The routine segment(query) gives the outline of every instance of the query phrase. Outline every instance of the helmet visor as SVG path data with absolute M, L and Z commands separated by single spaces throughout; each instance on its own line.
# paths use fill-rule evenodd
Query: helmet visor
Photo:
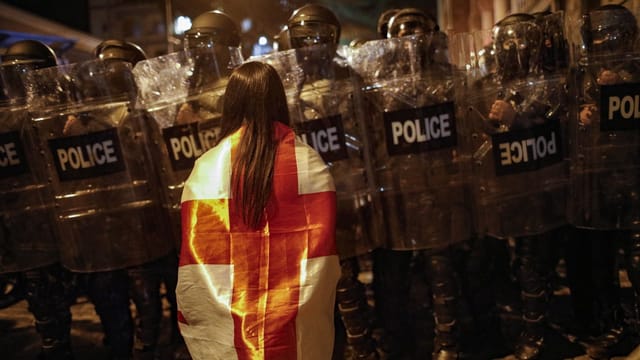
M 218 32 L 215 28 L 210 32 L 198 32 L 186 34 L 184 38 L 184 49 L 205 48 L 213 48 L 215 45 L 228 46 L 231 42 L 228 36 Z
M 337 43 L 337 27 L 333 25 L 324 23 L 312 23 L 306 22 L 294 26 L 289 29 L 290 41 L 292 48 L 300 48 L 322 44 L 333 44 Z
M 414 20 L 403 22 L 394 26 L 393 28 L 389 30 L 389 34 L 393 37 L 398 37 L 414 35 L 422 35 L 426 33 L 426 28 L 424 22 L 416 20 Z

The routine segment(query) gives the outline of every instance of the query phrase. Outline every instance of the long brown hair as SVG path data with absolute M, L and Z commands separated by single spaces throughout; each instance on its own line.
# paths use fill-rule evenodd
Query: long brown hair
M 224 96 L 220 140 L 245 126 L 233 164 L 231 181 L 233 200 L 238 208 L 242 209 L 243 222 L 253 229 L 258 229 L 263 220 L 263 213 L 271 194 L 277 141 L 275 137 L 274 122 L 279 121 L 287 125 L 290 123 L 284 87 L 275 69 L 266 63 L 252 61 L 245 63 L 234 70 L 229 79 Z

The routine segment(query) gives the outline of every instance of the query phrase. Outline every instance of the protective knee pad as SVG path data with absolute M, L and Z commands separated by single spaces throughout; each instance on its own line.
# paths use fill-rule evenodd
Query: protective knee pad
M 525 237 L 517 239 L 517 244 L 519 263 L 519 280 L 522 291 L 528 294 L 538 294 L 545 291 L 547 285 L 546 281 L 547 279 L 545 271 L 541 261 L 542 260 L 536 250 L 535 243 L 537 240 L 531 237 Z
M 429 255 L 427 263 L 432 293 L 433 303 L 433 314 L 436 323 L 434 345 L 436 349 L 451 348 L 455 347 L 458 341 L 457 312 L 457 307 L 458 289 L 455 271 L 450 256 L 445 253 Z
M 434 299 L 436 298 L 451 299 L 456 299 L 458 290 L 456 275 L 451 258 L 445 255 L 429 255 L 427 263 L 430 282 L 432 287 L 432 291 Z

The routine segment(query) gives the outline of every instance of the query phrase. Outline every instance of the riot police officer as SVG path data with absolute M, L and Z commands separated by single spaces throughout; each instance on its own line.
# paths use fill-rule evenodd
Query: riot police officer
M 137 106 L 145 112 L 151 125 L 153 138 L 151 152 L 158 169 L 164 208 L 169 216 L 169 223 L 176 248 L 179 252 L 181 244 L 181 228 L 180 201 L 184 182 L 190 173 L 196 158 L 202 154 L 216 143 L 220 127 L 222 108 L 222 101 L 227 79 L 233 68 L 242 63 L 239 25 L 227 14 L 218 10 L 202 13 L 194 19 L 192 26 L 185 34 L 183 50 L 178 52 L 141 61 L 136 64 L 133 72 L 139 91 Z M 176 326 L 173 335 L 180 338 L 179 356 L 187 356 Z M 174 318 L 171 323 L 176 325 L 180 318 Z M 173 312 L 172 317 L 178 314 Z
M 374 359 L 378 356 L 373 338 L 364 285 L 357 279 L 360 272 L 359 256 L 369 253 L 375 246 L 377 231 L 372 231 L 372 227 L 380 223 L 373 218 L 373 183 L 367 182 L 368 150 L 364 137 L 359 99 L 360 87 L 351 68 L 336 61 L 336 53 L 341 29 L 341 25 L 335 14 L 328 8 L 315 4 L 307 4 L 295 10 L 287 21 L 289 40 L 303 74 L 293 95 L 289 95 L 290 111 L 294 129 L 306 142 L 317 150 L 329 166 L 336 183 L 338 203 L 337 243 L 342 270 L 337 289 L 337 306 L 346 331 L 347 341 L 354 359 Z M 321 134 L 333 134 L 328 137 Z
M 458 300 L 458 281 L 453 262 L 454 246 L 469 239 L 471 229 L 464 182 L 459 160 L 459 139 L 463 133 L 463 120 L 455 116 L 454 95 L 452 84 L 452 71 L 447 58 L 447 38 L 440 30 L 433 16 L 417 8 L 405 8 L 395 12 L 388 22 L 387 39 L 370 46 L 385 48 L 385 61 L 375 70 L 381 98 L 371 92 L 371 101 L 383 116 L 373 126 L 379 135 L 372 139 L 376 152 L 374 163 L 377 185 L 382 194 L 384 216 L 388 230 L 386 246 L 377 250 L 374 257 L 374 288 L 376 311 L 384 329 L 387 350 L 392 357 L 410 356 L 412 346 L 409 335 L 410 321 L 406 306 L 409 297 L 411 273 L 410 265 L 416 258 L 416 271 L 426 275 L 431 296 L 432 312 L 435 322 L 432 355 L 434 359 L 457 359 L 460 352 L 457 306 Z M 422 127 L 422 121 L 432 119 L 431 133 L 416 137 L 412 135 L 431 130 Z
M 129 280 L 131 298 L 136 306 L 136 317 L 134 352 L 134 358 L 139 359 L 153 358 L 157 348 L 162 318 L 162 307 L 160 290 L 162 281 L 165 285 L 167 299 L 170 305 L 172 330 L 171 335 L 172 340 L 178 340 L 180 336 L 177 329 L 177 313 L 175 295 L 175 288 L 177 280 L 177 255 L 175 251 L 171 251 L 167 256 L 150 262 L 127 268 Z M 106 40 L 99 44 L 94 50 L 95 57 L 108 62 L 121 62 L 128 63 L 133 67 L 138 62 L 146 59 L 146 53 L 136 44 L 120 40 Z M 157 131 L 157 128 L 153 127 L 153 121 L 145 122 L 147 137 L 153 138 L 152 132 Z M 159 196 L 161 189 L 157 189 Z M 168 235 L 166 241 L 171 240 Z
M 575 253 L 569 271 L 576 315 L 584 335 L 593 336 L 587 342 L 587 353 L 593 358 L 609 358 L 624 333 L 615 258 L 619 244 L 624 250 L 627 273 L 637 299 L 640 282 L 640 204 L 638 190 L 640 182 L 637 152 L 640 142 L 639 133 L 622 113 L 619 102 L 631 93 L 637 95 L 637 84 L 640 79 L 640 58 L 635 47 L 638 34 L 637 18 L 629 9 L 621 5 L 610 4 L 602 6 L 585 13 L 580 24 L 581 40 L 577 45 L 576 72 L 576 92 L 575 117 L 570 123 L 572 141 L 571 152 L 571 172 L 569 220 L 576 229 L 571 248 Z
M 173 250 L 173 243 L 166 239 L 167 229 L 153 164 L 149 155 L 144 118 L 139 112 L 130 111 L 136 90 L 130 62 L 98 59 L 53 68 L 41 69 L 29 74 L 29 99 L 42 155 L 49 163 L 48 170 L 56 200 L 56 214 L 61 235 L 60 255 L 63 266 L 83 276 L 89 296 L 101 321 L 105 335 L 104 341 L 113 359 L 129 359 L 132 355 L 134 338 L 133 321 L 130 310 L 129 269 L 163 259 Z M 157 318 L 160 309 L 156 306 L 152 311 Z M 124 48 L 135 55 L 135 49 Z M 154 355 L 150 350 L 144 356 Z M 157 282 L 150 288 L 159 286 Z
M 47 180 L 45 165 L 35 146 L 35 137 L 26 105 L 26 94 L 21 76 L 37 69 L 57 66 L 57 58 L 53 50 L 44 43 L 33 40 L 23 40 L 10 45 L 2 57 L 2 78 L 7 102 L 2 105 L 0 130 L 2 140 L 3 154 L 0 167 L 1 199 L 0 218 L 2 222 L 0 234 L 0 273 L 17 273 L 18 281 L 22 283 L 29 310 L 35 317 L 36 330 L 41 338 L 41 359 L 73 359 L 70 337 L 71 314 L 70 307 L 75 301 L 74 276 L 60 265 L 57 244 L 59 235 L 55 225 L 53 194 Z
M 567 117 L 567 99 L 564 73 L 560 71 L 547 74 L 541 71 L 540 55 L 543 32 L 533 15 L 520 13 L 510 15 L 496 23 L 492 31 L 496 66 L 496 73 L 480 94 L 470 101 L 469 114 L 475 128 L 473 151 L 474 197 L 479 233 L 498 238 L 515 238 L 518 266 L 517 270 L 521 294 L 523 329 L 516 344 L 515 357 L 522 359 L 538 358 L 544 344 L 547 306 L 549 294 L 548 282 L 551 235 L 566 224 L 565 203 L 567 172 L 563 144 L 564 125 Z M 531 141 L 537 144 L 536 148 L 517 147 Z

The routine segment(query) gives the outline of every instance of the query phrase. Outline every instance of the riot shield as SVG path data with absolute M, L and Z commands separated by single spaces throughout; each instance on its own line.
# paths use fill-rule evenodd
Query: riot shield
M 569 127 L 571 139 L 570 156 L 571 162 L 570 183 L 569 222 L 578 227 L 602 230 L 625 229 L 640 230 L 640 122 L 640 55 L 635 52 L 622 55 L 593 55 L 582 59 L 576 72 L 576 110 Z
M 320 154 L 332 173 L 336 185 L 337 207 L 337 219 L 336 230 L 338 253 L 342 259 L 364 254 L 378 247 L 384 238 L 381 218 L 380 203 L 370 173 L 370 152 L 366 137 L 366 124 L 364 123 L 359 80 L 347 64 L 335 57 L 335 51 L 331 46 L 323 45 L 283 51 L 250 59 L 271 64 L 279 73 L 286 91 L 292 125 L 298 136 Z
M 467 112 L 466 116 L 472 127 L 472 190 L 474 199 L 478 232 L 496 237 L 515 237 L 539 234 L 566 224 L 566 199 L 568 176 L 564 136 L 568 109 L 564 76 L 550 77 L 545 78 L 539 77 L 504 84 L 490 81 L 484 82 L 481 90 L 468 97 L 466 104 Z M 494 112 L 499 115 L 500 121 L 493 116 Z
M 13 88 L 11 92 L 17 96 L 0 103 L 0 273 L 21 271 L 43 266 L 58 262 L 57 233 L 54 214 L 54 199 L 50 183 L 47 179 L 44 162 L 34 143 L 34 134 L 24 96 L 23 83 L 21 75 L 30 70 L 20 65 L 0 67 L 5 89 Z
M 72 271 L 85 272 L 113 270 L 141 264 L 167 255 L 173 246 L 168 240 L 154 168 L 148 150 L 143 117 L 132 109 L 131 103 L 135 88 L 129 64 L 121 62 L 107 62 L 95 60 L 81 63 L 38 70 L 28 75 L 28 96 L 33 125 L 37 133 L 39 150 L 48 163 L 49 176 L 55 196 L 57 220 L 61 235 L 60 242 L 61 263 Z
M 456 113 L 453 72 L 451 67 L 434 53 L 432 38 L 423 36 L 414 36 L 366 42 L 351 55 L 354 66 L 364 78 L 368 113 L 367 118 L 370 128 L 368 138 L 374 151 L 373 168 L 376 183 L 382 199 L 383 211 L 388 233 L 388 247 L 398 250 L 423 249 L 437 249 L 471 238 L 471 228 L 468 189 L 465 183 L 464 134 L 468 132 L 465 118 Z
M 181 235 L 181 224 L 180 203 L 184 182 L 188 177 L 197 158 L 217 143 L 220 126 L 223 97 L 230 68 L 238 64 L 241 58 L 240 48 L 228 48 L 229 55 L 225 56 L 230 62 L 220 60 L 219 49 L 209 48 L 200 48 L 182 52 L 178 52 L 138 62 L 133 70 L 134 77 L 139 89 L 139 98 L 136 106 L 145 112 L 153 130 L 152 155 L 160 168 L 160 179 L 162 183 L 164 206 L 169 215 L 174 240 L 179 250 Z

